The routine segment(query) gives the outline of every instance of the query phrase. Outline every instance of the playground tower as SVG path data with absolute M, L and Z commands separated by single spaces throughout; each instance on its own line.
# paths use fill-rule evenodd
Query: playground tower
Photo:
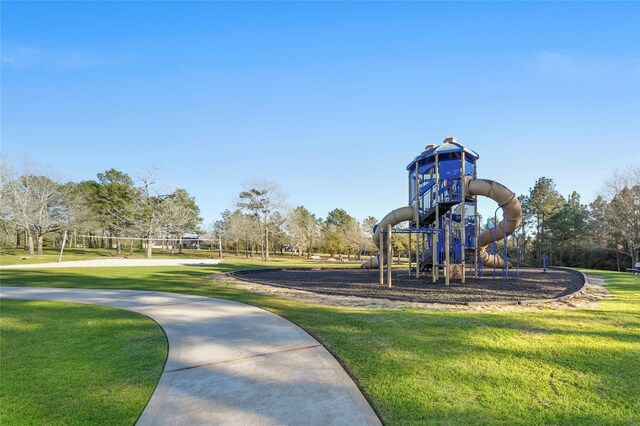
M 391 233 L 409 233 L 410 267 L 418 277 L 430 274 L 434 282 L 438 281 L 441 271 L 447 284 L 451 278 L 465 281 L 466 265 L 473 266 L 473 273 L 477 276 L 479 264 L 489 267 L 508 268 L 501 257 L 486 250 L 489 245 L 511 235 L 520 223 L 522 213 L 520 204 L 515 194 L 504 186 L 491 180 L 477 178 L 477 166 L 478 154 L 460 143 L 453 137 L 447 137 L 441 145 L 430 145 L 407 166 L 408 176 L 408 206 L 391 211 L 374 228 L 374 241 L 380 249 L 380 253 L 363 264 L 363 268 L 380 268 L 381 283 L 383 279 L 382 267 L 390 256 Z M 477 195 L 486 196 L 496 201 L 503 212 L 503 220 L 493 228 L 478 234 Z M 409 228 L 393 229 L 396 224 L 409 221 Z M 411 266 L 412 252 L 415 257 L 415 269 Z M 390 279 L 390 267 L 387 273 Z

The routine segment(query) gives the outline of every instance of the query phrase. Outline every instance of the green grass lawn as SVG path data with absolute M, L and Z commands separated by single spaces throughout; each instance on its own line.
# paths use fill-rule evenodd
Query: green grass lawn
M 0 247 L 0 265 L 33 264 L 57 262 L 59 258 L 60 248 L 44 248 L 42 256 L 34 255 L 30 256 L 24 249 L 12 247 Z M 119 256 L 115 249 L 64 248 L 62 262 L 71 261 L 114 258 L 144 259 L 145 252 L 141 249 L 134 249 L 132 254 L 127 247 Z M 186 249 L 181 254 L 176 250 L 172 254 L 170 250 L 153 249 L 153 258 L 164 259 L 186 258 L 191 259 L 219 259 L 218 251 Z M 271 254 L 272 261 L 289 265 L 293 263 L 299 266 L 304 266 L 307 262 L 305 257 L 298 257 L 290 254 L 282 255 L 275 255 Z M 350 265 L 336 262 L 324 262 L 312 261 L 313 264 L 325 264 L 322 266 L 342 267 Z M 237 262 L 245 261 L 245 257 L 223 252 L 223 257 L 232 259 Z M 253 264 L 261 257 L 258 253 L 254 258 L 246 259 L 246 261 Z M 323 258 L 330 255 L 323 254 Z
M 0 248 L 0 264 L 5 265 L 57 262 L 60 254 L 60 248 L 44 248 L 42 256 L 34 255 L 30 256 L 24 249 L 11 247 Z M 140 259 L 144 258 L 144 251 L 140 249 L 135 249 L 131 254 L 128 248 L 124 248 L 120 255 L 113 249 L 65 248 L 62 259 L 63 262 L 68 261 L 99 259 L 114 257 Z M 209 258 L 218 259 L 218 251 L 194 250 L 184 250 L 184 254 L 179 254 L 176 250 L 172 255 L 169 250 L 153 249 L 153 258 L 174 258 L 178 257 L 189 258 Z
M 626 273 L 587 271 L 606 278 L 613 296 L 594 309 L 554 310 L 537 307 L 495 312 L 393 309 L 368 309 L 320 306 L 247 292 L 234 286 L 231 280 L 219 273 L 234 269 L 265 266 L 260 261 L 230 260 L 219 265 L 202 267 L 109 268 L 54 270 L 6 270 L 1 272 L 3 285 L 139 289 L 177 292 L 237 300 L 262 307 L 285 317 L 309 331 L 337 356 L 353 376 L 384 422 L 389 424 L 640 424 L 640 278 Z M 281 259 L 276 266 L 296 266 L 300 264 Z
M 11 300 L 3 299 L 1 303 L 0 330 L 0 421 L 1 425 L 86 424 L 133 424 L 142 412 L 160 377 L 167 354 L 167 342 L 161 328 L 153 321 L 139 314 L 118 309 L 69 303 Z

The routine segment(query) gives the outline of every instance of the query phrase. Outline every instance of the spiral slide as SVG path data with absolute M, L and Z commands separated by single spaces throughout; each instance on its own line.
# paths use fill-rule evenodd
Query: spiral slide
M 478 195 L 488 197 L 497 202 L 500 207 L 504 208 L 505 215 L 503 220 L 497 224 L 495 229 L 488 229 L 482 232 L 478 239 L 479 254 L 484 266 L 501 268 L 504 264 L 503 259 L 497 255 L 490 254 L 486 251 L 487 247 L 495 241 L 500 241 L 513 232 L 521 222 L 522 212 L 521 204 L 514 193 L 500 183 L 486 179 L 474 179 L 468 176 L 465 179 L 466 197 Z M 380 232 L 384 231 L 388 225 L 394 226 L 399 223 L 414 219 L 416 204 L 393 210 L 382 219 L 375 229 L 373 240 L 380 250 L 379 254 L 361 265 L 363 269 L 379 268 L 380 257 L 384 257 L 385 247 L 379 247 Z
M 513 232 L 521 222 L 522 214 L 522 210 L 521 205 L 516 195 L 502 184 L 491 180 L 483 179 L 473 179 L 466 176 L 466 183 L 465 187 L 467 196 L 481 195 L 492 199 L 497 202 L 500 207 L 504 208 L 504 219 L 497 225 L 495 229 L 488 229 L 482 232 L 478 239 L 479 254 L 484 266 L 502 268 L 505 261 L 499 256 L 487 253 L 486 248 L 495 241 L 500 241 Z

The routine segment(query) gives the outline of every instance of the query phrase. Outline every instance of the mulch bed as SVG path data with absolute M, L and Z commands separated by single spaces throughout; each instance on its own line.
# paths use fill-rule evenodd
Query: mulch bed
M 378 270 L 344 269 L 280 269 L 237 271 L 233 275 L 237 278 L 261 284 L 290 288 L 326 294 L 344 295 L 432 303 L 447 303 L 500 302 L 504 303 L 530 300 L 549 299 L 568 295 L 577 291 L 584 285 L 583 275 L 575 271 L 555 269 L 550 269 L 545 273 L 539 268 L 521 268 L 517 279 L 514 270 L 509 271 L 509 277 L 504 279 L 499 270 L 497 276 L 493 276 L 493 271 L 485 272 L 484 276 L 477 278 L 467 276 L 465 285 L 461 284 L 459 280 L 452 280 L 449 287 L 445 287 L 443 278 L 437 283 L 432 283 L 430 275 L 418 279 L 409 275 L 408 270 L 393 270 L 392 289 L 386 288 L 386 270 L 385 273 L 385 288 L 378 285 Z

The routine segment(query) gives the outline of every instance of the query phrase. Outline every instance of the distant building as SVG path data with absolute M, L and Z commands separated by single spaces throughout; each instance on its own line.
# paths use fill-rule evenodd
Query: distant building
M 152 242 L 153 248 L 162 249 L 170 249 L 173 244 L 174 249 L 179 249 L 180 242 L 183 249 L 210 250 L 217 249 L 217 242 L 215 245 L 213 241 L 206 239 L 202 239 L 195 237 L 183 237 L 181 242 L 173 238 L 166 238 L 168 239 L 159 238 L 153 239 Z

